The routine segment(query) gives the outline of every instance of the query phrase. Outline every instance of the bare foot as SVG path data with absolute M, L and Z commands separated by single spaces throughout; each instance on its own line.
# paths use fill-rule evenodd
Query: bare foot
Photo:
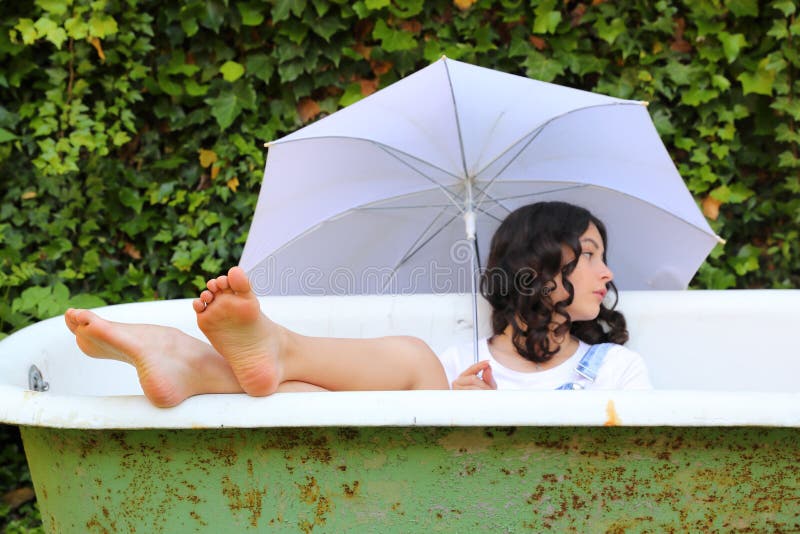
M 232 267 L 228 274 L 208 281 L 207 288 L 193 304 L 200 329 L 205 333 L 212 345 L 227 361 L 245 392 L 255 396 L 268 395 L 276 391 L 283 378 L 283 369 L 281 358 L 284 329 L 261 313 L 259 301 L 252 291 L 245 272 L 240 267 Z
M 242 392 L 230 368 L 222 358 L 211 346 L 174 328 L 153 325 L 117 323 L 105 320 L 88 310 L 70 309 L 65 314 L 65 321 L 69 329 L 75 334 L 77 343 L 83 352 L 92 357 L 122 361 L 135 366 L 144 393 L 153 404 L 160 407 L 175 406 L 190 396 L 202 393 L 233 393 Z

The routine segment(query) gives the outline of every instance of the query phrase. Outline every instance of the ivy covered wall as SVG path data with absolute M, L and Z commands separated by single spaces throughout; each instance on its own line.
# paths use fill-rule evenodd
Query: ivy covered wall
M 451 58 L 624 98 L 648 100 L 655 123 L 698 204 L 727 244 L 716 248 L 692 284 L 698 288 L 800 288 L 800 20 L 794 0 L 605 1 L 601 0 L 186 0 L 179 2 L 144 0 L 38 0 L 0 4 L 0 337 L 35 321 L 61 313 L 68 307 L 195 295 L 205 279 L 238 262 L 266 162 L 264 144 L 359 99 L 446 54 Z M 15 440 L 2 433 L 0 451 L 20 473 L 24 471 Z M 17 513 L 4 501 L 0 503 L 0 526 Z M 17 471 L 7 472 L 0 493 L 5 492 Z
M 650 112 L 680 171 L 715 230 L 728 241 L 717 248 L 692 284 L 699 288 L 799 287 L 800 277 L 800 100 L 798 96 L 800 21 L 794 1 L 718 0 L 679 1 L 424 0 L 189 0 L 181 2 L 37 0 L 33 2 L 4 2 L 0 8 L 0 195 L 0 330 L 6 333 L 39 319 L 60 313 L 68 306 L 193 296 L 206 278 L 236 263 L 246 237 L 265 163 L 265 143 L 369 94 L 445 54 L 454 59 L 619 97 L 651 101 Z

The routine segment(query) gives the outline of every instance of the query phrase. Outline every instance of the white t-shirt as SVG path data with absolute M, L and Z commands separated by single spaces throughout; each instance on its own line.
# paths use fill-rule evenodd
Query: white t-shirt
M 486 338 L 479 340 L 479 360 L 489 360 L 498 389 L 517 390 L 527 389 L 544 390 L 553 390 L 567 383 L 578 383 L 586 389 L 634 389 L 643 390 L 652 389 L 647 370 L 643 360 L 639 354 L 621 345 L 616 345 L 608 351 L 593 383 L 577 374 L 575 368 L 591 346 L 580 340 L 578 349 L 570 358 L 553 368 L 534 372 L 521 372 L 507 368 L 492 357 Z M 466 368 L 475 363 L 472 342 L 456 346 L 452 346 L 437 356 L 443 365 L 450 385 Z

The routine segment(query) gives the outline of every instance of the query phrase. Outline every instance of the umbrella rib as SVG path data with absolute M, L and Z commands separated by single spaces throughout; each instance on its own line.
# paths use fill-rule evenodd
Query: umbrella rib
M 539 135 L 546 127 L 555 121 L 571 114 L 590 109 L 615 106 L 639 106 L 645 104 L 638 102 L 621 102 L 615 102 L 582 107 L 565 112 L 560 115 L 551 118 L 546 121 L 519 138 L 523 140 L 526 136 L 533 135 L 520 149 L 513 158 L 510 159 L 489 181 L 483 191 L 485 191 L 516 159 Z M 481 169 L 476 175 L 478 175 L 510 151 L 519 141 L 517 140 L 506 149 L 501 152 L 490 162 Z M 483 197 L 479 197 L 479 204 L 483 201 Z
M 705 235 L 713 237 L 720 242 L 725 242 L 722 238 L 715 234 L 712 229 L 711 234 L 705 229 L 683 218 L 668 210 L 649 201 L 620 190 L 598 184 L 590 183 L 579 183 L 574 186 L 570 186 L 537 193 L 533 193 L 525 195 L 518 195 L 509 197 L 505 197 L 499 200 L 504 200 L 549 194 L 568 190 L 588 188 L 591 187 L 611 192 L 615 194 L 621 195 L 652 207 L 668 216 L 694 228 Z M 530 181 L 536 182 L 534 179 Z
M 456 99 L 453 85 L 447 61 L 444 61 L 444 68 L 446 74 L 452 102 L 460 150 L 463 170 L 463 175 L 464 179 L 469 179 L 467 168 L 466 157 L 464 147 L 462 132 Z
M 409 209 L 443 208 L 454 207 L 452 204 L 429 204 L 427 205 L 413 205 L 391 206 L 372 206 L 358 207 L 352 209 L 355 211 L 375 211 L 386 210 Z
M 399 268 L 403 266 L 406 262 L 433 239 L 449 226 L 452 221 L 456 219 L 459 215 L 454 215 L 443 225 L 420 244 L 421 239 L 435 223 L 436 219 L 434 219 L 417 239 L 415 243 L 411 246 L 401 258 L 392 270 L 392 275 L 396 274 Z M 445 209 L 441 211 L 437 218 L 444 213 Z M 386 283 L 387 285 L 389 283 L 388 279 Z M 383 289 L 385 291 L 386 284 Z
M 398 161 L 413 170 L 439 188 L 446 197 L 450 200 L 453 205 L 462 211 L 463 209 L 459 203 L 451 194 L 446 187 L 429 176 L 406 161 L 400 158 L 386 147 L 379 143 L 375 143 L 379 148 L 392 157 L 394 157 Z M 414 158 L 427 164 L 427 162 Z M 432 165 L 430 165 L 437 169 L 439 168 Z M 406 154 L 401 151 L 397 151 L 404 154 Z
M 444 186 L 406 161 L 397 156 L 395 152 L 409 158 L 425 164 L 459 181 L 463 181 L 463 178 L 449 171 L 402 150 L 397 149 L 371 139 L 351 136 L 341 136 L 329 135 L 327 136 L 316 136 L 299 139 L 279 140 L 267 143 L 268 147 L 275 145 L 285 144 L 306 141 L 326 139 L 344 139 L 363 142 L 374 145 L 410 168 L 422 176 L 441 189 L 448 198 L 457 206 L 459 205 L 449 194 Z
M 570 190 L 588 187 L 593 184 L 577 184 L 575 185 L 540 192 L 515 195 L 504 197 L 493 198 L 487 194 L 487 198 L 488 198 L 510 212 L 510 210 L 499 201 L 512 200 L 522 198 L 538 196 Z

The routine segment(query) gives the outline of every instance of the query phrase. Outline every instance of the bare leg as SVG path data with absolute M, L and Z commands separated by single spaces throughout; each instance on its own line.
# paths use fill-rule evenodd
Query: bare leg
M 70 309 L 65 313 L 65 320 L 69 328 L 76 336 L 77 343 L 83 352 L 92 357 L 119 360 L 135 366 L 145 395 L 155 405 L 161 407 L 174 406 L 190 396 L 202 393 L 239 393 L 243 391 L 226 361 L 209 345 L 174 328 L 154 325 L 117 323 L 105 320 L 90 311 Z
M 227 362 L 212 346 L 177 329 L 163 326 L 142 324 L 127 324 L 108 321 L 87 310 L 70 309 L 65 314 L 65 321 L 68 327 L 76 336 L 77 345 L 90 357 L 122 361 L 135 366 L 145 395 L 155 406 L 166 407 L 177 405 L 189 396 L 205 393 L 243 393 L 242 389 Z M 280 385 L 277 392 L 325 391 L 317 386 L 293 380 Z
M 216 350 L 227 360 L 243 389 L 251 395 L 267 395 L 275 391 L 280 383 L 288 381 L 299 381 L 316 385 L 329 390 L 390 390 L 413 389 L 448 389 L 448 384 L 443 369 L 437 357 L 424 342 L 416 338 L 399 336 L 370 339 L 319 338 L 299 335 L 273 322 L 261 312 L 258 300 L 251 290 L 249 282 L 242 268 L 233 267 L 227 275 L 208 281 L 208 289 L 192 304 L 198 316 L 198 324 Z

